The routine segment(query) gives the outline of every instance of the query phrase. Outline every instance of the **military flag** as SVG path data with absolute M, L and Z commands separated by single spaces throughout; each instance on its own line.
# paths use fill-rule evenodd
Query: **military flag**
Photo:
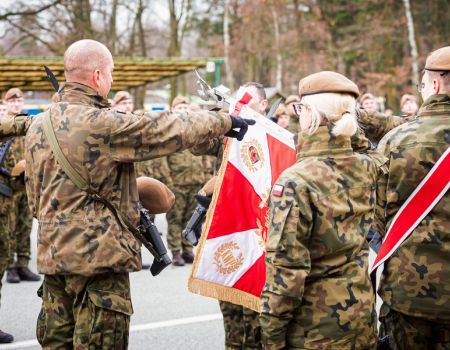
M 281 172 L 290 166 L 295 162 L 296 152 L 292 134 L 271 121 L 242 105 L 245 96 L 235 103 L 233 108 L 239 108 L 239 115 L 246 117 L 254 117 L 257 123 L 249 128 L 243 140 L 225 139 L 224 159 L 221 166 L 212 201 L 208 212 L 188 285 L 189 290 L 194 293 L 241 305 L 259 312 L 259 301 L 266 275 L 265 262 L 265 247 L 268 229 L 268 200 L 271 189 Z

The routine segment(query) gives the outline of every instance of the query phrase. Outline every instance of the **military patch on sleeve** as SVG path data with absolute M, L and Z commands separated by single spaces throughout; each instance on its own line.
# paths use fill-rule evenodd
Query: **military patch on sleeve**
M 284 186 L 279 184 L 275 184 L 273 187 L 272 194 L 273 196 L 280 197 L 283 195 L 284 190 Z

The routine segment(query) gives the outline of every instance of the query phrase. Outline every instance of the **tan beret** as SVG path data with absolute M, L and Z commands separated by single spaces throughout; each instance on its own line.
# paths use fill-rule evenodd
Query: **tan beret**
M 205 196 L 210 196 L 213 194 L 216 182 L 218 177 L 216 176 L 214 176 L 206 183 L 198 193 L 199 194 Z
M 412 101 L 417 103 L 418 105 L 418 101 L 416 97 L 416 96 L 409 94 L 405 94 L 401 97 L 400 104 L 400 108 L 408 101 Z
M 175 201 L 175 197 L 171 190 L 165 185 L 161 182 L 155 179 L 148 177 L 138 177 L 137 180 L 137 184 L 139 196 L 139 199 L 143 207 L 147 209 L 151 214 L 158 214 L 165 213 L 171 209 Z
M 287 112 L 286 108 L 284 104 L 280 104 L 277 108 L 274 114 L 274 116 L 285 115 L 287 114 Z
M 450 71 L 450 46 L 446 46 L 434 51 L 428 56 L 426 61 L 425 68 L 426 70 L 435 71 Z
M 187 98 L 183 96 L 177 96 L 173 99 L 172 104 L 172 108 L 180 104 L 189 104 L 189 102 Z
M 364 93 L 366 94 L 363 94 L 359 100 L 360 104 L 361 104 L 366 100 L 371 99 L 375 99 L 375 96 L 373 94 L 369 93 Z
M 112 102 L 113 105 L 117 105 L 119 103 L 124 100 L 132 99 L 132 97 L 130 93 L 126 91 L 118 91 L 114 96 Z
M 11 171 L 11 176 L 14 177 L 18 176 L 25 171 L 26 160 L 22 160 L 15 164 Z
M 4 98 L 5 101 L 10 100 L 8 99 L 19 98 L 24 97 L 24 95 L 22 91 L 18 88 L 11 88 L 5 93 Z
M 299 102 L 300 102 L 300 97 L 297 95 L 290 95 L 286 98 L 285 103 L 285 105 L 289 105 L 290 103 Z
M 359 90 L 356 84 L 341 74 L 331 71 L 322 71 L 317 73 L 312 74 L 300 80 L 299 85 L 299 93 L 300 97 L 308 95 L 318 94 L 323 93 L 337 93 L 350 94 L 357 98 L 359 95 Z

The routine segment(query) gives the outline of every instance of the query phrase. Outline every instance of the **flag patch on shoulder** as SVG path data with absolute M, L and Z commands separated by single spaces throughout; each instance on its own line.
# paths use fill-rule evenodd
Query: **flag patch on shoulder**
M 279 184 L 275 184 L 272 191 L 273 196 L 280 197 L 283 195 L 284 187 L 284 186 Z

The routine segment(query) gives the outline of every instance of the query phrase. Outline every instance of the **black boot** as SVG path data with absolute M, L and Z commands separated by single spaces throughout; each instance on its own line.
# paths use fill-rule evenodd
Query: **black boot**
M 173 252 L 173 254 L 172 265 L 177 266 L 184 266 L 185 264 L 185 262 L 181 255 L 179 251 L 175 252 Z
M 33 273 L 28 267 L 18 267 L 17 270 L 18 275 L 22 281 L 40 281 L 41 277 L 37 274 Z
M 0 344 L 9 343 L 13 342 L 14 341 L 14 337 L 11 335 L 0 330 Z
M 190 264 L 192 264 L 194 260 L 194 254 L 191 252 L 183 252 L 182 255 L 181 255 L 185 262 L 185 263 Z
M 20 283 L 20 278 L 18 274 L 17 268 L 12 268 L 7 270 L 7 277 L 6 279 L 8 283 Z

